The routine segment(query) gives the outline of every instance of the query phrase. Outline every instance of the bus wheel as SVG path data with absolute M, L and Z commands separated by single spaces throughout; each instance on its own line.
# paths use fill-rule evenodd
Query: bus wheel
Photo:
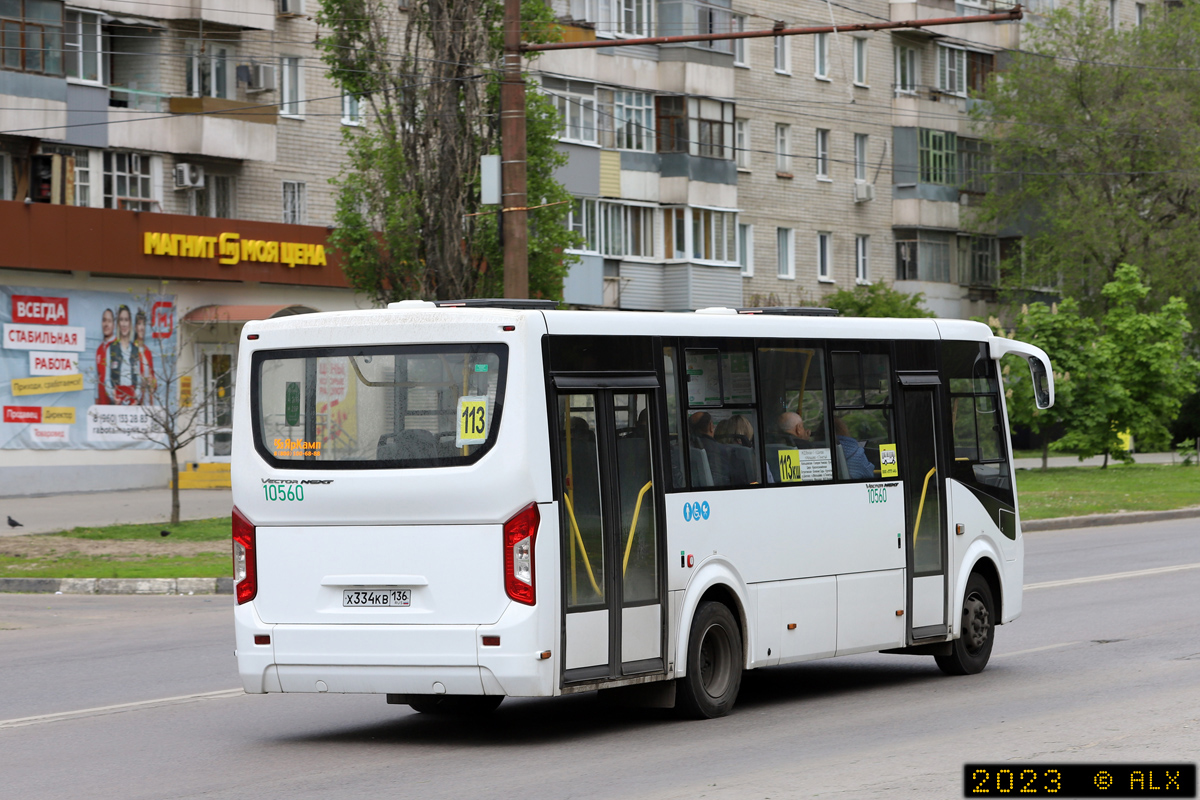
M 505 697 L 493 695 L 421 695 L 419 696 L 409 696 L 408 703 L 413 710 L 424 714 L 470 716 L 483 716 L 491 713 L 500 705 Z
M 687 656 L 687 675 L 678 680 L 678 707 L 684 715 L 694 718 L 713 718 L 727 715 L 731 712 L 739 690 L 742 670 L 742 644 L 740 632 L 732 613 L 724 604 L 712 601 L 701 603 L 692 619 Z
M 995 606 L 989 584 L 978 574 L 972 574 L 968 580 L 963 604 L 960 637 L 952 643 L 951 654 L 935 656 L 938 667 L 948 675 L 961 675 L 974 674 L 982 671 L 988 662 L 993 646 L 995 623 Z

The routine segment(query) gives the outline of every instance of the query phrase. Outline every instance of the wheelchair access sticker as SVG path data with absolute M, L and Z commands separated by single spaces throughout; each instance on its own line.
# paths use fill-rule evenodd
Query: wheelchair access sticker
M 697 521 L 709 519 L 711 511 L 710 504 L 706 501 L 700 502 L 685 503 L 683 507 L 683 513 L 685 521 Z
M 880 473 L 881 477 L 885 478 L 892 477 L 898 477 L 898 461 L 896 448 L 896 444 L 881 444 L 879 447 L 881 468 Z

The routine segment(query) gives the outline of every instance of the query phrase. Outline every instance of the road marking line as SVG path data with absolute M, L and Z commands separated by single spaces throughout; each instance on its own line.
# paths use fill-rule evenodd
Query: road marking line
M 1117 573 L 1046 582 L 1027 584 L 1022 588 L 1026 591 L 1074 585 L 1120 579 L 1156 575 L 1200 568 L 1200 563 L 1186 564 Z
M 1082 643 L 1081 641 L 1072 641 L 1018 651 L 1000 654 L 992 657 L 994 659 L 1023 655 L 1065 647 Z
M 79 710 L 4 720 L 0 720 L 0 729 L 20 727 L 57 721 L 97 716 L 139 709 L 175 705 L 209 699 L 229 698 L 245 694 L 244 689 L 238 688 L 164 698 L 105 706 Z

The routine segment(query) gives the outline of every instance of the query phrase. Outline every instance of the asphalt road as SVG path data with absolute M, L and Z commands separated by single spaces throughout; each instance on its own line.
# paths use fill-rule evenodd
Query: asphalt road
M 1028 534 L 1025 615 L 999 631 L 992 662 L 982 675 L 944 678 L 929 657 L 871 655 L 747 672 L 736 711 L 728 718 L 703 722 L 678 722 L 666 712 L 607 709 L 592 696 L 507 702 L 483 723 L 425 717 L 375 697 L 303 695 L 249 696 L 221 691 L 236 687 L 229 598 L 180 597 L 0 595 L 0 796 L 20 798 L 439 798 L 448 797 L 611 798 L 962 797 L 962 764 L 975 761 L 1195 761 L 1200 742 L 1200 530 L 1195 520 Z M 15 724 L 14 718 L 62 714 Z

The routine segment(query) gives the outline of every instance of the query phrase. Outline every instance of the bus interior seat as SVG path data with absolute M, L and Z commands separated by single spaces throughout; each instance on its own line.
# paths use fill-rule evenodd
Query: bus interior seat
M 850 475 L 847 460 L 842 446 L 839 442 L 836 446 L 836 454 L 837 472 L 839 480 L 850 480 Z
M 707 454 L 704 450 L 693 446 L 689 446 L 690 465 L 693 479 L 692 487 L 705 487 L 715 485 Z
M 437 459 L 439 455 L 437 443 L 432 433 L 422 429 L 407 429 L 396 433 L 383 434 L 379 438 L 377 446 L 377 460 L 386 460 Z

